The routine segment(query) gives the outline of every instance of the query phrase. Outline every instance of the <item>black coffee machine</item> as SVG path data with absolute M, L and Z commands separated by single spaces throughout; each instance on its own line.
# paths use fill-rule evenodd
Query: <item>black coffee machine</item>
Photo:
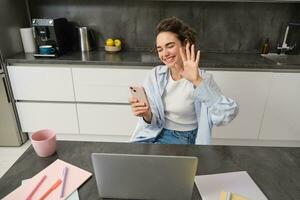
M 39 52 L 33 56 L 38 57 L 56 57 L 65 53 L 72 50 L 76 50 L 78 47 L 78 37 L 77 33 L 76 28 L 72 23 L 68 21 L 64 18 L 58 18 L 54 19 L 32 19 L 32 25 L 34 29 L 35 37 Z M 47 53 L 41 52 L 40 47 L 42 46 L 51 47 L 52 51 Z

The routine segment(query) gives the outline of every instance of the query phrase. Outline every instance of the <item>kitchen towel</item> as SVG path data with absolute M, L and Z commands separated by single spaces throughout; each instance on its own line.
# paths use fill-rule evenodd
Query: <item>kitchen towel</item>
M 35 41 L 33 33 L 33 28 L 31 27 L 29 28 L 21 28 L 20 31 L 22 41 L 25 54 L 26 53 L 35 53 L 36 51 L 37 50 Z

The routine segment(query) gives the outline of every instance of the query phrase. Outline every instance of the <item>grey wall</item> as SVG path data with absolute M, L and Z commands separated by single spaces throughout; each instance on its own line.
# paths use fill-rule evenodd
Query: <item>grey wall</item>
M 25 0 L 0 0 L 0 48 L 2 52 L 5 57 L 23 51 L 23 48 L 20 34 L 19 29 L 20 28 L 29 26 L 29 19 L 28 19 L 26 7 Z
M 300 3 L 254 3 L 188 2 L 147 1 L 133 0 L 91 0 L 87 1 L 77 0 L 29 0 L 31 16 L 32 18 L 61 17 L 65 17 L 69 20 L 77 23 L 78 25 L 91 27 L 96 32 L 96 43 L 98 47 L 103 47 L 104 40 L 109 37 L 122 39 L 127 49 L 151 49 L 154 44 L 154 30 L 157 23 L 165 17 L 176 16 L 192 26 L 196 31 L 198 35 L 198 40 L 201 50 L 208 51 L 237 51 L 254 52 L 258 50 L 262 40 L 268 37 L 273 47 L 282 40 L 286 24 L 289 22 L 300 22 L 299 12 L 300 8 Z

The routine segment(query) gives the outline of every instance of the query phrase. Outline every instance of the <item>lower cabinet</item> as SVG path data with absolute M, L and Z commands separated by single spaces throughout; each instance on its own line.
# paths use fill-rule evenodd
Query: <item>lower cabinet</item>
M 214 79 L 222 91 L 224 95 L 233 99 L 239 104 L 239 113 L 237 117 L 229 124 L 225 126 L 214 127 L 212 131 L 212 137 L 220 139 L 257 139 L 259 134 L 261 124 L 263 117 L 264 109 L 268 98 L 268 94 L 272 76 L 272 73 L 268 72 L 251 72 L 217 71 L 209 71 L 209 73 L 213 74 Z
M 79 132 L 77 118 L 76 107 L 75 103 L 48 103 L 26 102 L 18 102 L 16 104 L 23 132 L 33 132 L 41 129 L 45 129 L 49 128 L 54 129 L 57 133 L 70 134 L 78 134 Z
M 272 84 L 269 95 L 268 102 L 265 109 L 264 117 L 260 134 L 258 139 L 269 140 L 296 140 L 300 141 L 300 81 L 300 73 L 273 73 L 272 78 Z
M 100 136 L 114 139 L 118 137 L 129 138 L 132 134 L 136 126 L 138 118 L 132 115 L 131 108 L 127 103 L 129 95 L 128 86 L 132 84 L 140 84 L 150 69 L 138 69 L 122 68 L 118 69 L 102 68 L 90 68 L 61 66 L 54 70 L 49 67 L 47 69 L 31 67 L 11 67 L 10 74 L 14 83 L 14 77 L 18 77 L 17 82 L 27 82 L 31 80 L 22 81 L 23 75 L 30 74 L 33 80 L 41 81 L 39 77 L 34 77 L 50 73 L 52 78 L 48 79 L 44 78 L 42 86 L 34 84 L 35 88 L 31 91 L 29 86 L 26 86 L 26 90 L 30 91 L 33 98 L 26 97 L 20 84 L 16 84 L 13 88 L 14 93 L 24 94 L 18 96 L 17 108 L 23 132 L 33 132 L 40 129 L 50 128 L 55 129 L 58 134 L 65 134 L 90 137 Z M 213 75 L 215 80 L 225 95 L 237 101 L 239 105 L 239 114 L 229 125 L 213 128 L 212 138 L 218 140 L 270 141 L 280 142 L 284 140 L 300 142 L 300 125 L 299 121 L 300 109 L 298 105 L 300 101 L 300 73 L 284 73 L 241 71 L 207 71 Z M 60 79 L 62 77 L 69 77 L 65 80 L 64 78 L 58 83 L 52 84 L 54 80 Z M 59 98 L 56 98 L 56 90 L 61 85 Z M 51 98 L 45 97 L 46 91 L 52 91 Z M 67 96 L 63 95 L 66 90 Z
M 133 132 L 137 123 L 137 117 L 133 116 L 129 105 L 117 104 L 83 104 L 79 103 L 81 104 L 77 104 L 79 125 L 81 134 L 86 134 L 109 135 L 115 135 L 130 136 Z
M 101 102 L 124 103 L 128 103 L 129 93 L 129 86 L 134 85 L 142 85 L 143 81 L 150 70 L 148 69 L 129 69 L 95 68 L 72 68 L 73 80 L 74 84 L 75 96 L 77 102 Z

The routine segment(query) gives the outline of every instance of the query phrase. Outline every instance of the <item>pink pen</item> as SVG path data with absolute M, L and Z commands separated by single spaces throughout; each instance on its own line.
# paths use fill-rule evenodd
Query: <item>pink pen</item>
M 32 191 L 30 193 L 26 198 L 26 200 L 31 200 L 32 197 L 37 190 L 46 178 L 48 176 L 44 175 L 39 181 Z
M 64 192 L 66 180 L 67 175 L 68 171 L 68 168 L 66 167 L 64 167 L 62 174 L 63 172 L 63 180 L 60 194 L 60 198 L 62 198 L 64 196 Z

